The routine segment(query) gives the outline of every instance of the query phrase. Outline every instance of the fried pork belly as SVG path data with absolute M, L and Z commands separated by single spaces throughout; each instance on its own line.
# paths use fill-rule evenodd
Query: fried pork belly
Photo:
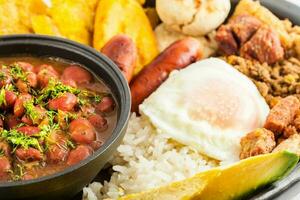
M 271 109 L 266 121 L 264 127 L 265 128 L 272 131 L 276 136 L 281 134 L 285 128 L 286 127 L 292 123 L 294 119 L 296 114 L 300 107 L 300 103 L 298 99 L 296 97 L 292 96 L 287 96 L 289 97 L 284 98 L 281 100 Z
M 241 145 L 240 159 L 244 159 L 253 156 L 269 153 L 273 150 L 276 145 L 274 134 L 270 131 L 266 129 L 262 128 L 259 128 L 249 133 L 241 139 L 240 143 Z

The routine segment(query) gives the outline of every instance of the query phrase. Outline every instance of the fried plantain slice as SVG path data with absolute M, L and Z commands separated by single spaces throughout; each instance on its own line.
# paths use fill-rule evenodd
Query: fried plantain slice
M 134 74 L 136 74 L 158 54 L 157 43 L 150 23 L 143 9 L 139 3 L 135 0 L 101 0 L 98 5 L 95 19 L 94 36 L 93 45 L 97 50 L 101 50 L 104 45 L 114 36 L 118 34 L 124 34 L 128 36 L 133 40 L 137 47 L 138 51 L 138 62 Z

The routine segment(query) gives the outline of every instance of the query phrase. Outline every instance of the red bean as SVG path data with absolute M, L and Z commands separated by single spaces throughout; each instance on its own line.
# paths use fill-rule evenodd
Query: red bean
M 54 144 L 55 145 L 50 145 L 48 150 L 46 154 L 47 156 L 47 162 L 52 163 L 57 163 L 65 161 L 65 160 L 67 157 L 69 152 L 68 148 L 64 147 Z
M 8 129 L 12 129 L 16 127 L 19 123 L 21 123 L 20 119 L 16 116 L 14 115 L 8 115 L 5 120 L 5 124 Z
M 0 83 L 0 87 L 2 87 L 6 85 L 11 83 L 13 79 L 11 75 L 10 74 L 9 70 L 6 68 L 2 68 L 0 71 L 1 75 L 2 73 L 4 77 L 2 78 L 1 79 Z
M 34 125 L 33 124 L 33 121 L 28 117 L 25 115 L 21 118 L 21 120 L 22 122 L 30 126 Z
M 41 130 L 37 127 L 33 126 L 23 126 L 18 128 L 17 129 L 17 130 L 25 134 L 26 135 L 31 136 L 39 133 L 40 131 Z
M 99 140 L 95 140 L 97 141 L 94 141 L 90 144 L 89 144 L 91 148 L 92 146 L 93 150 L 96 150 L 100 148 L 104 143 L 104 141 Z
M 24 103 L 27 101 L 29 101 L 31 99 L 31 95 L 27 94 L 21 94 L 17 99 L 14 105 L 14 112 L 15 116 L 20 117 L 25 113 Z
M 67 79 L 69 80 L 62 80 L 62 83 L 69 86 L 73 87 L 77 87 L 77 85 L 75 81 L 71 79 Z
M 3 151 L 5 156 L 9 157 L 11 152 L 11 148 L 7 142 L 5 141 L 1 141 L 0 144 L 0 150 L 2 150 Z
M 106 129 L 107 129 L 108 126 L 107 121 L 105 118 L 98 114 L 93 114 L 95 115 L 92 115 L 88 117 L 88 121 L 97 129 L 102 131 Z
M 20 79 L 18 79 L 16 83 L 16 86 L 20 92 L 24 93 L 28 93 L 28 86 L 26 82 Z
M 27 161 L 37 161 L 42 160 L 43 156 L 41 152 L 38 150 L 34 148 L 30 147 L 27 149 L 23 148 L 19 148 L 15 150 L 16 155 L 20 160 Z
M 29 72 L 27 76 L 27 78 L 29 86 L 35 88 L 36 87 L 38 83 L 37 76 L 34 72 Z
M 52 131 L 48 138 L 49 142 L 52 144 L 54 144 L 65 145 L 67 140 L 66 135 L 64 134 L 60 131 L 54 131 L 53 133 Z
M 83 68 L 79 66 L 72 65 L 68 67 L 63 71 L 63 73 L 61 79 L 66 81 L 71 80 L 72 80 L 79 84 L 86 83 L 87 83 L 91 82 L 93 78 L 91 73 Z
M 67 163 L 68 165 L 72 165 L 76 164 L 85 159 L 92 154 L 92 151 L 90 147 L 84 145 L 80 145 L 75 148 L 75 149 L 70 151 L 69 158 L 68 156 Z
M 11 164 L 9 160 L 6 156 L 1 156 L 0 159 L 0 180 L 8 180 L 9 178 L 9 172 L 11 169 Z
M 96 133 L 94 128 L 90 122 L 88 120 L 84 119 L 74 119 L 70 124 L 69 129 L 71 136 L 72 139 L 76 142 L 82 144 L 89 144 L 95 140 L 96 138 Z
M 23 62 L 17 62 L 15 63 L 22 68 L 20 69 L 24 69 L 23 70 L 28 72 L 32 72 L 34 69 L 33 65 L 29 64 L 31 63 Z
M 5 94 L 6 107 L 10 107 L 14 105 L 17 98 L 16 94 L 14 92 L 7 90 L 6 89 Z
M 37 75 L 38 84 L 43 88 L 43 87 L 47 86 L 48 83 L 50 79 L 58 79 L 59 75 L 55 69 L 50 65 L 42 65 L 41 67 L 40 65 Z
M 31 179 L 38 178 L 36 177 L 31 174 L 29 174 L 25 173 L 22 178 L 22 180 L 33 180 Z
M 96 111 L 104 113 L 108 113 L 113 111 L 115 106 L 115 105 L 114 101 L 112 97 L 103 97 L 100 103 L 98 103 L 96 107 Z
M 74 94 L 70 93 L 66 93 L 61 96 L 57 98 L 53 99 L 49 101 L 49 109 L 54 110 L 71 111 L 72 111 L 74 107 L 77 103 L 77 98 Z

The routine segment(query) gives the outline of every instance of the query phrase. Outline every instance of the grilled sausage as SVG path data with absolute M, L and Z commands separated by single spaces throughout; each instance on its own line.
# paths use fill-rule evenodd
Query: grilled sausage
M 132 111 L 134 112 L 138 111 L 138 105 L 154 91 L 160 86 L 160 84 L 166 80 L 171 71 L 178 69 L 181 69 L 187 66 L 201 58 L 200 44 L 196 39 L 192 38 L 185 38 L 172 44 L 152 61 L 151 63 L 144 67 L 142 71 L 133 79 L 130 86 L 132 98 Z
M 133 73 L 137 60 L 137 52 L 136 47 L 133 41 L 128 36 L 124 35 L 117 35 L 112 38 L 112 39 L 108 41 L 104 47 L 102 48 L 101 52 L 113 61 L 120 69 L 127 80 L 129 83 L 131 79 L 133 74 Z

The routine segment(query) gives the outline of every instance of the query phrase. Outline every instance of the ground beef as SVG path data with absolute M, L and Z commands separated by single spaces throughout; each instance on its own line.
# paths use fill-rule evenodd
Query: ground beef
M 291 57 L 282 61 L 278 62 L 271 66 L 265 63 L 262 64 L 257 61 L 252 60 L 248 60 L 238 56 L 233 55 L 231 56 L 224 57 L 225 60 L 235 68 L 250 78 L 256 85 L 258 89 L 269 105 L 273 107 L 280 98 L 281 97 L 285 97 L 291 95 L 295 95 L 300 101 L 300 60 L 295 57 Z

